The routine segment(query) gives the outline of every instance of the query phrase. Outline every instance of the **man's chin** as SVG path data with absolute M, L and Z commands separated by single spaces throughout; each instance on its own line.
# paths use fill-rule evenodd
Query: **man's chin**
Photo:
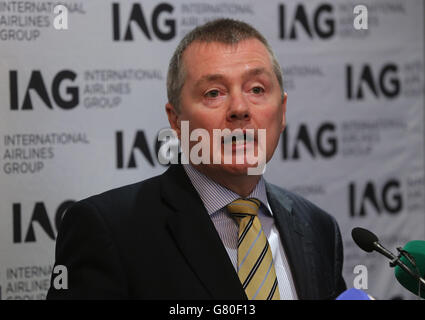
M 233 164 L 214 164 L 206 165 L 211 169 L 209 170 L 213 170 L 216 172 L 226 173 L 226 174 L 234 176 L 247 176 L 248 174 L 248 169 L 257 167 L 257 164 L 252 165 L 247 163 L 239 164 L 231 163 Z

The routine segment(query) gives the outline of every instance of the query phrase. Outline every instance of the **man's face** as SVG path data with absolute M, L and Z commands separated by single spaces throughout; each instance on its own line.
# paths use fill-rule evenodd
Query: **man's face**
M 170 104 L 166 107 L 171 126 L 176 130 L 180 138 L 180 125 L 183 120 L 189 121 L 189 131 L 199 128 L 207 130 L 210 137 L 210 164 L 200 164 L 202 171 L 221 174 L 240 175 L 247 175 L 247 167 L 253 167 L 257 164 L 250 164 L 245 160 L 243 164 L 236 164 L 236 150 L 254 148 L 257 157 L 258 143 L 257 129 L 266 129 L 266 150 L 265 157 L 267 162 L 271 159 L 285 125 L 286 93 L 282 102 L 280 86 L 273 70 L 270 56 L 265 46 L 256 39 L 249 39 L 232 46 L 216 42 L 208 43 L 194 42 L 186 49 L 183 55 L 183 61 L 185 73 L 185 79 L 180 98 L 180 112 L 176 112 Z M 232 164 L 224 164 L 223 158 L 220 164 L 213 164 L 213 129 L 226 129 L 232 130 L 239 129 L 255 129 L 256 134 L 253 142 L 248 141 L 240 145 L 233 145 Z M 190 149 L 199 142 L 193 140 L 190 144 Z

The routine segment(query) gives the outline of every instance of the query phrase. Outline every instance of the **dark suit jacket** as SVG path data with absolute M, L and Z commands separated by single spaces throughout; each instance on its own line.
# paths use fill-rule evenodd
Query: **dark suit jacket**
M 164 174 L 138 183 L 109 191 L 78 202 L 67 211 L 60 226 L 56 246 L 56 265 L 65 265 L 68 270 L 68 289 L 55 290 L 52 285 L 48 293 L 47 299 L 247 299 L 231 262 L 216 230 L 200 198 L 181 165 L 172 165 Z M 333 299 L 346 288 L 341 273 L 343 258 L 341 236 L 336 222 L 331 216 L 301 197 L 270 184 L 266 184 L 267 194 L 290 266 L 299 299 Z

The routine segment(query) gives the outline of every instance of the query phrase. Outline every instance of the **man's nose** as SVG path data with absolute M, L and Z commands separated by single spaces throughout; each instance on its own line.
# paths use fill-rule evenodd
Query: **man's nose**
M 250 110 L 249 103 L 246 99 L 241 92 L 237 93 L 234 93 L 230 101 L 228 110 L 227 115 L 227 120 L 231 122 L 237 121 L 239 120 L 246 121 L 250 120 L 251 116 Z

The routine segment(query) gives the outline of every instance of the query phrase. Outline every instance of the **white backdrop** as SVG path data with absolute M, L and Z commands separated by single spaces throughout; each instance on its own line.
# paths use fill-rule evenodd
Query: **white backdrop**
M 54 1 L 7 1 L 0 3 L 0 299 L 45 299 L 54 257 L 54 243 L 61 214 L 72 202 L 105 190 L 144 179 L 163 172 L 166 168 L 157 161 L 156 143 L 158 131 L 168 125 L 164 109 L 166 98 L 165 78 L 169 59 L 182 36 L 195 26 L 215 17 L 230 17 L 247 21 L 263 32 L 275 51 L 284 72 L 284 86 L 288 93 L 287 128 L 266 173 L 268 181 L 302 194 L 336 217 L 342 230 L 345 249 L 344 274 L 348 287 L 353 287 L 355 265 L 365 265 L 368 271 L 368 292 L 379 299 L 410 298 L 414 297 L 398 284 L 385 258 L 362 252 L 351 240 L 351 229 L 356 226 L 366 227 L 376 233 L 386 247 L 392 250 L 410 240 L 425 239 L 424 186 L 424 2 L 419 0 L 362 1 L 369 11 L 368 30 L 355 30 L 353 25 L 355 1 L 166 1 L 64 1 L 69 11 L 68 30 L 57 30 L 52 26 Z

